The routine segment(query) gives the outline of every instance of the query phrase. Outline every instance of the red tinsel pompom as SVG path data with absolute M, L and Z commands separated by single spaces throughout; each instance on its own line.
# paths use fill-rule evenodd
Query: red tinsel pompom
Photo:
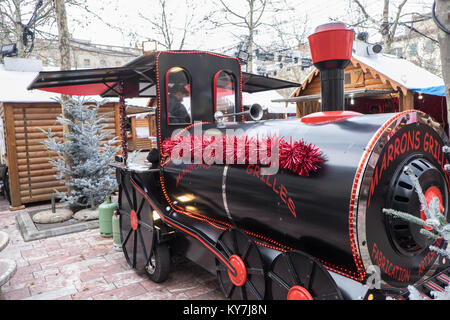
M 199 136 L 193 135 L 186 137 L 179 136 L 172 138 L 166 138 L 162 144 L 162 156 L 171 158 L 173 149 L 178 145 L 182 143 L 186 144 L 182 150 L 190 150 L 192 160 L 195 157 L 202 157 L 202 161 L 212 161 L 216 160 L 216 148 L 223 145 L 223 163 L 234 164 L 260 164 L 265 165 L 271 158 L 272 144 L 278 140 L 279 162 L 280 168 L 291 171 L 301 176 L 309 176 L 310 173 L 318 170 L 322 162 L 324 161 L 320 150 L 317 146 L 311 144 L 307 144 L 302 140 L 286 142 L 283 138 L 279 138 L 275 136 L 258 139 L 254 137 L 242 136 L 238 137 L 234 136 Z M 182 153 L 176 157 L 184 156 Z M 205 148 L 207 152 L 205 157 Z M 214 147 L 210 145 L 214 143 Z

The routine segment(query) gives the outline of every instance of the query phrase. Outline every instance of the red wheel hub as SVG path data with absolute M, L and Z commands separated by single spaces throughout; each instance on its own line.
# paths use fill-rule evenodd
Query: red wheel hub
M 228 271 L 228 274 L 231 281 L 234 285 L 239 287 L 243 286 L 246 282 L 247 278 L 247 273 L 245 265 L 242 259 L 237 255 L 232 255 L 229 259 L 229 261 L 236 271 L 236 275 L 234 277 L 230 271 Z
M 131 226 L 133 230 L 137 230 L 138 226 L 138 220 L 136 212 L 133 209 L 130 213 L 130 220 Z
M 295 286 L 293 286 L 289 291 L 287 296 L 287 300 L 314 300 L 309 291 L 304 288 L 304 287 L 297 285 Z
M 427 205 L 429 205 L 432 199 L 436 197 L 439 199 L 439 209 L 441 213 L 444 211 L 441 191 L 435 186 L 430 186 L 426 191 L 424 195 L 427 203 Z M 427 218 L 424 210 L 421 207 L 420 215 L 421 219 L 425 221 Z M 434 228 L 426 226 L 424 228 L 427 230 L 431 230 Z

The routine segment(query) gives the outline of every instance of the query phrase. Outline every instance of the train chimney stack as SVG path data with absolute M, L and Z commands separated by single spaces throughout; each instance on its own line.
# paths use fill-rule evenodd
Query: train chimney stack
M 337 22 L 321 25 L 316 28 L 314 33 L 308 37 L 313 62 L 316 68 L 320 69 L 321 85 L 321 111 L 341 111 L 345 109 L 344 88 L 345 77 L 344 68 L 351 62 L 354 33 L 354 31 L 347 29 L 344 23 Z

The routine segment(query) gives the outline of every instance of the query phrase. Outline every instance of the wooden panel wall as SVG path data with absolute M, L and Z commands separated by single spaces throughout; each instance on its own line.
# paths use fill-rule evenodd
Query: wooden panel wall
M 156 119 L 154 115 L 150 115 L 145 117 L 146 118 L 139 119 L 135 117 L 131 117 L 132 134 L 132 138 L 129 144 L 129 150 L 149 150 L 156 147 L 156 143 L 154 143 L 148 138 L 137 138 L 136 128 L 146 128 L 148 131 L 150 136 L 156 137 L 156 122 L 155 124 Z
M 57 103 L 36 103 L 30 104 L 4 103 L 4 112 L 5 130 L 7 145 L 7 161 L 9 168 L 9 175 L 11 195 L 11 207 L 16 208 L 28 203 L 49 200 L 54 190 L 65 191 L 66 187 L 55 178 L 56 171 L 49 162 L 49 158 L 56 156 L 56 153 L 48 151 L 42 142 L 47 139 L 46 135 L 39 130 L 39 128 L 46 130 L 50 128 L 55 135 L 63 137 L 63 128 L 57 121 L 57 117 L 61 115 L 61 106 Z M 119 129 L 116 125 L 116 104 L 110 103 L 101 107 L 100 113 L 108 112 L 106 130 L 111 131 L 112 136 L 118 136 Z

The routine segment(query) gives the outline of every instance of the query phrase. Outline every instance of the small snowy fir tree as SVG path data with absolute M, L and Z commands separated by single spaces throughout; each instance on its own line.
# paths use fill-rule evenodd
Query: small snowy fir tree
M 114 171 L 109 165 L 118 151 L 117 138 L 111 138 L 111 133 L 106 130 L 105 115 L 99 115 L 99 109 L 107 100 L 98 102 L 84 98 L 71 98 L 64 101 L 56 99 L 63 107 L 64 116 L 57 119 L 59 123 L 67 128 L 63 138 L 56 136 L 51 130 L 45 131 L 41 129 L 48 137 L 44 144 L 48 150 L 53 151 L 58 155 L 54 158 L 50 158 L 50 162 L 58 172 L 55 177 L 65 183 L 68 188 L 68 193 L 56 192 L 62 202 L 67 202 L 74 211 L 91 206 L 91 199 L 95 206 L 103 202 L 106 196 L 114 192 L 117 187 Z
M 430 250 L 436 251 L 443 256 L 450 259 L 450 224 L 446 222 L 446 217 L 439 211 L 439 199 L 436 197 L 432 199 L 428 206 L 423 191 L 417 178 L 410 168 L 406 166 L 404 171 L 413 183 L 423 209 L 427 218 L 423 220 L 410 214 L 391 209 L 383 209 L 384 213 L 422 226 L 423 227 L 429 227 L 433 228 L 433 232 L 423 228 L 420 231 L 422 234 L 433 239 L 444 239 L 445 250 L 434 246 L 430 246 Z M 431 294 L 437 300 L 450 300 L 450 285 L 445 288 L 445 292 L 440 292 L 432 291 Z M 408 286 L 410 300 L 423 300 L 425 299 L 414 286 Z

